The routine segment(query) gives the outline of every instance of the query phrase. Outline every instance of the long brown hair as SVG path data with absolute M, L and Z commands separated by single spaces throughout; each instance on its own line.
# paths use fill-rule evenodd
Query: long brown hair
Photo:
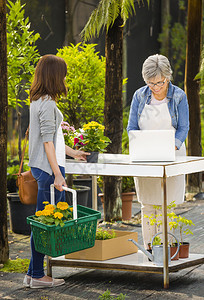
M 65 84 L 65 77 L 67 73 L 67 65 L 63 59 L 54 55 L 49 54 L 41 57 L 37 65 L 35 70 L 34 79 L 31 86 L 30 93 L 30 102 L 37 100 L 41 97 L 47 95 L 51 96 L 53 100 L 57 101 L 57 99 L 61 94 L 67 95 L 67 90 Z

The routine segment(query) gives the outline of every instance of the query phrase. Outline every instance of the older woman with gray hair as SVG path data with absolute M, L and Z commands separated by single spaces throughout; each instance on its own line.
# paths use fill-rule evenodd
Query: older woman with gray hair
M 149 56 L 144 62 L 142 69 L 142 75 L 146 85 L 140 88 L 134 93 L 131 105 L 127 131 L 134 130 L 166 130 L 171 129 L 175 130 L 175 147 L 176 155 L 186 156 L 185 140 L 187 136 L 189 128 L 189 109 L 186 95 L 183 90 L 171 83 L 172 71 L 169 61 L 165 56 L 157 54 Z M 141 204 L 142 224 L 142 229 L 144 245 L 147 248 L 154 234 L 160 231 L 161 217 L 157 219 L 157 224 L 150 225 L 149 219 L 144 217 L 161 214 L 161 210 L 157 208 L 162 205 L 162 199 L 161 178 L 151 178 L 135 177 L 135 183 L 138 200 Z M 174 200 L 176 205 L 184 202 L 185 186 L 185 179 L 184 175 L 167 178 L 167 203 L 169 204 Z

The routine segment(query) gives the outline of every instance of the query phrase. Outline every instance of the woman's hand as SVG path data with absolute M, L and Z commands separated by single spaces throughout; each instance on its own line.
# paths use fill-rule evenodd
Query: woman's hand
M 75 150 L 74 158 L 77 158 L 75 159 L 86 161 L 86 156 L 89 155 L 90 155 L 90 153 L 79 150 Z
M 62 186 L 68 187 L 67 186 L 65 179 L 62 175 L 61 172 L 55 175 L 55 177 L 54 184 L 55 188 L 59 190 L 59 191 L 63 191 L 63 190 Z

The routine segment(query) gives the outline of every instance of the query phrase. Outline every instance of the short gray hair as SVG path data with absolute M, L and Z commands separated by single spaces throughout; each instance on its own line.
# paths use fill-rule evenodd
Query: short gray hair
M 144 61 L 142 69 L 142 74 L 143 78 L 146 83 L 152 78 L 159 77 L 164 77 L 168 79 L 166 80 L 170 80 L 172 77 L 172 71 L 168 58 L 162 55 L 157 54 L 149 56 L 145 61 Z

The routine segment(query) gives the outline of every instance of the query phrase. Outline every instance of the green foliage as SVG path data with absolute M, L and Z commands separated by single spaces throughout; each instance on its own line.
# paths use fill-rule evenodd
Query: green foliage
M 105 57 L 99 57 L 99 53 L 95 51 L 95 44 L 83 44 L 79 43 L 75 47 L 72 43 L 71 46 L 62 48 L 58 50 L 57 56 L 62 57 L 65 61 L 67 65 L 67 71 L 66 82 L 68 89 L 67 98 L 63 97 L 59 100 L 58 105 L 59 108 L 63 114 L 66 121 L 77 129 L 83 126 L 81 125 L 92 120 L 102 123 L 103 121 L 103 114 L 105 95 Z
M 100 295 L 98 299 L 103 300 L 124 300 L 126 299 L 126 295 L 121 294 L 123 293 L 118 294 L 120 295 L 116 297 L 112 296 L 110 290 L 107 289 L 106 292 L 104 292 L 101 296 Z
M 180 242 L 183 243 L 183 234 L 189 235 L 187 234 L 192 234 L 194 233 L 190 230 L 189 226 L 196 225 L 192 222 L 193 221 L 185 218 L 180 215 L 177 216 L 174 211 L 173 213 L 171 210 L 176 207 L 175 201 L 172 201 L 167 207 L 167 216 L 169 219 L 169 227 L 173 232 L 174 233 L 177 228 L 179 228 L 180 238 Z M 145 215 L 144 214 L 144 218 L 148 218 L 149 220 L 149 224 L 158 226 L 158 227 L 162 225 L 162 219 L 161 221 L 162 213 L 159 213 L 155 215 L 153 214 L 149 216 Z M 154 205 L 153 207 L 158 210 L 161 210 L 161 206 L 158 206 Z M 158 217 L 160 217 L 159 221 L 158 218 Z
M 179 21 L 172 24 L 172 20 L 171 16 L 166 18 L 166 22 L 163 26 L 162 31 L 159 35 L 158 41 L 161 43 L 160 53 L 168 57 L 171 63 L 173 71 L 174 71 L 173 76 L 174 80 L 182 80 L 181 82 L 178 82 L 178 84 L 181 88 L 183 87 L 183 69 L 186 57 L 186 46 L 187 28 L 186 24 L 187 22 L 187 18 L 185 18 L 185 24 L 183 24 Z M 179 13 L 179 17 L 181 13 L 182 14 L 186 15 L 186 8 L 183 0 L 178 1 Z M 165 39 L 168 42 L 164 43 Z
M 122 177 L 122 193 L 130 192 L 134 191 L 134 181 L 133 177 L 129 177 L 125 176 L 127 177 Z
M 12 136 L 14 137 L 8 141 L 7 146 L 7 160 L 10 165 L 13 161 L 18 161 L 18 140 L 16 136 Z M 27 143 L 24 157 L 26 161 L 27 159 L 28 161 L 28 143 Z M 25 142 L 25 140 L 21 140 L 21 147 L 23 147 Z
M 122 153 L 125 154 L 129 154 L 129 137 L 126 129 L 128 124 L 129 115 L 129 111 L 130 107 L 128 107 L 123 110 L 123 126 L 122 143 Z
M 16 176 L 12 174 L 17 174 L 19 170 L 18 151 L 18 142 L 16 137 L 13 137 L 12 139 L 8 141 L 7 146 L 7 180 L 17 179 L 17 176 Z M 28 161 L 28 144 L 25 151 L 25 152 L 23 164 L 23 171 L 25 171 L 29 170 Z M 23 139 L 21 142 L 21 147 L 23 147 L 25 141 Z
M 111 232 L 110 230 L 108 231 L 101 228 L 98 228 L 96 232 L 96 238 L 94 239 L 99 240 L 103 240 L 112 239 L 116 237 L 116 234 L 114 230 L 112 228 Z
M 183 75 L 181 68 L 183 65 L 185 61 L 186 57 L 186 27 L 179 23 L 174 23 L 174 24 L 171 30 L 171 37 L 172 55 L 172 59 L 171 59 L 174 71 L 174 77 L 176 77 L 178 73 L 178 75 Z M 184 82 L 180 83 L 180 86 L 184 84 L 182 83 Z
M 43 210 L 38 210 L 33 218 L 35 220 L 47 225 L 53 225 L 58 226 L 59 224 L 62 228 L 65 224 L 63 223 L 66 221 L 72 220 L 73 218 L 73 208 L 69 206 L 66 202 L 58 202 L 57 205 L 53 205 L 48 203 L 50 202 L 46 201 L 42 203 L 46 205 L 45 206 Z
M 179 228 L 180 234 L 180 238 L 181 238 L 180 242 L 183 243 L 183 233 L 187 235 L 189 234 L 193 234 L 193 233 L 189 228 L 189 226 L 196 225 L 191 221 L 193 220 L 189 220 L 184 217 L 182 217 L 179 215 L 177 220 Z
M 106 31 L 114 24 L 115 20 L 119 17 L 121 17 L 123 21 L 123 26 L 124 26 L 128 18 L 135 13 L 134 0 L 121 0 L 115 1 L 101 0 L 98 5 L 98 6 L 92 13 L 87 23 L 81 33 L 82 38 L 86 41 L 91 39 L 92 37 L 99 36 L 100 31 L 105 29 L 106 27 Z M 137 0 L 138 3 L 140 3 L 140 0 Z M 149 0 L 147 0 L 148 2 L 149 4 Z
M 3 268 L 0 269 L 0 271 L 4 272 L 19 273 L 26 273 L 28 269 L 30 261 L 29 259 L 23 259 L 17 258 L 16 260 L 12 260 L 10 259 L 4 264 Z
M 203 95 L 204 95 L 204 45 L 202 50 L 201 57 L 201 62 L 200 71 L 195 77 L 196 80 L 200 80 L 200 94 Z
M 33 73 L 34 73 L 34 64 L 39 60 L 39 54 L 37 48 L 35 44 L 40 37 L 40 35 L 30 30 L 30 25 L 29 18 L 25 18 L 25 10 L 22 8 L 26 5 L 21 5 L 20 0 L 17 0 L 14 4 L 12 1 L 8 0 L 7 6 L 10 12 L 7 15 L 7 52 L 8 74 L 8 102 L 10 107 L 16 108 L 16 105 L 21 106 L 21 102 L 20 97 L 22 92 L 29 87 L 29 83 Z
M 89 151 L 104 152 L 106 151 L 106 148 L 110 142 L 110 140 L 108 137 L 104 136 L 104 126 L 96 122 L 92 121 L 87 124 L 85 124 L 84 123 L 82 131 L 80 128 L 77 132 L 78 134 L 78 139 L 76 139 L 77 143 L 74 145 L 81 149 L 85 151 Z

